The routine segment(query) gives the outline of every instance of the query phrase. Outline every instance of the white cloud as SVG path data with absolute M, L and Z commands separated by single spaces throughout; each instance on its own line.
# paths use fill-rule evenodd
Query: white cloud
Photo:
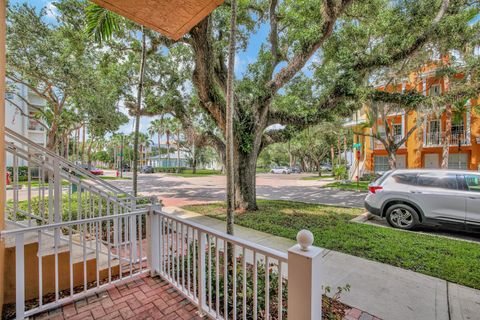
M 46 5 L 46 16 L 50 18 L 55 19 L 58 15 L 58 11 L 57 7 L 52 3 L 54 2 L 48 2 Z

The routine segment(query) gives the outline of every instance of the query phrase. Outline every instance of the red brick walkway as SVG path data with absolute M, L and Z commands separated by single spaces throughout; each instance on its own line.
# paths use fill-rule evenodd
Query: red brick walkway
M 201 319 L 197 314 L 197 308 L 181 295 L 170 284 L 158 277 L 151 278 L 147 273 L 127 283 L 118 285 L 113 285 L 105 291 L 57 309 L 37 315 L 34 319 L 77 320 L 100 319 L 104 320 L 111 319 L 119 320 L 124 319 L 161 319 L 165 320 L 172 319 Z

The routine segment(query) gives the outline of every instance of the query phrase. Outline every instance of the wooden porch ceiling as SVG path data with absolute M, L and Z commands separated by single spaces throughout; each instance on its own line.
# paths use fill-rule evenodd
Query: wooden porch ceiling
M 194 26 L 225 1 L 223 0 L 91 0 L 95 3 L 114 12 L 153 30 L 158 32 L 176 41 L 185 34 Z

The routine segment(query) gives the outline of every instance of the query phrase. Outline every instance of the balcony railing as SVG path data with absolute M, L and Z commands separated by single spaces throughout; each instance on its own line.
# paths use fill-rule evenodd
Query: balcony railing
M 379 149 L 384 149 L 384 146 L 379 140 L 375 139 L 374 147 L 378 150 Z M 395 135 L 394 138 L 395 143 L 399 143 L 403 138 L 403 136 L 401 135 Z M 401 147 L 404 147 L 403 143 Z
M 426 140 L 424 144 L 426 146 L 440 146 L 443 144 L 443 140 L 442 133 L 438 132 L 427 132 L 426 136 Z M 457 133 L 452 133 L 450 141 L 450 145 L 453 146 L 458 146 L 467 145 L 468 143 L 467 136 L 465 132 L 461 132 Z

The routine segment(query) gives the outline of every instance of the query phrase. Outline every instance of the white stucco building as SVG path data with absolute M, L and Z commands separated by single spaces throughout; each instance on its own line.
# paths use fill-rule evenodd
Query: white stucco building
M 38 120 L 32 119 L 25 115 L 33 115 L 38 112 L 38 108 L 44 108 L 46 104 L 45 100 L 24 85 L 20 84 L 16 84 L 16 93 L 10 92 L 6 92 L 5 97 L 5 126 L 10 129 L 35 142 L 43 146 L 46 146 L 46 132 L 44 127 L 40 124 Z M 13 160 L 11 154 L 7 153 L 6 162 L 6 166 L 12 166 Z M 11 88 L 12 83 L 6 80 Z M 18 165 L 25 165 L 27 164 L 22 162 Z

